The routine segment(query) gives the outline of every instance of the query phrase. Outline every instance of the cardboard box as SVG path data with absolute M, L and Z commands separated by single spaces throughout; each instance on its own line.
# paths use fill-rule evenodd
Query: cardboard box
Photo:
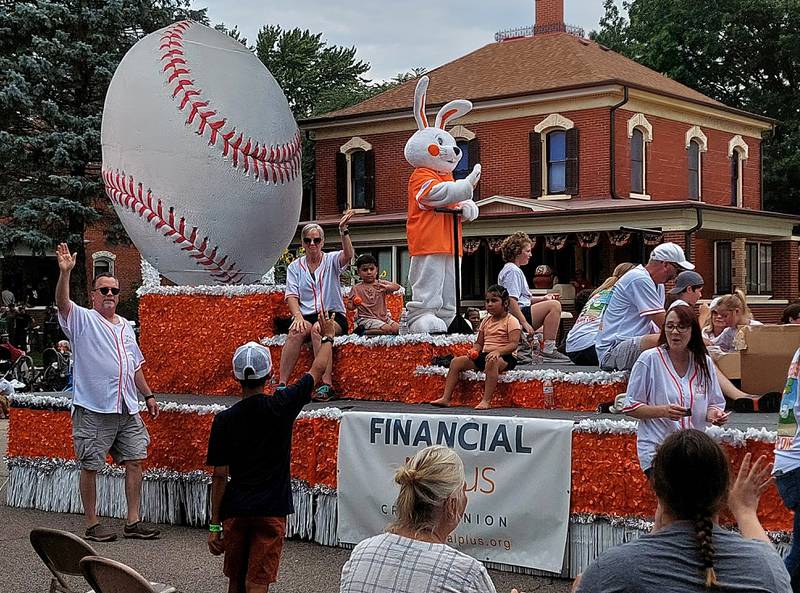
M 745 347 L 740 352 L 741 387 L 744 392 L 760 395 L 771 392 L 782 392 L 785 386 L 788 369 L 795 351 L 800 347 L 800 325 L 764 325 L 762 326 L 747 326 L 741 329 Z
M 741 379 L 741 352 L 731 352 L 723 354 L 720 358 L 714 360 L 717 366 L 727 378 L 732 380 Z

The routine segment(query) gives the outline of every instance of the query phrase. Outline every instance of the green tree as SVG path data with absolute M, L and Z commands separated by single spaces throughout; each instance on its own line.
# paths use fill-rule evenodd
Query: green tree
M 190 11 L 187 0 L 31 0 L 0 3 L 0 222 L 0 253 L 10 253 L 17 244 L 28 244 L 34 251 L 41 252 L 64 240 L 78 251 L 80 270 L 84 260 L 83 237 L 85 225 L 98 217 L 91 203 L 101 192 L 100 176 L 88 164 L 101 162 L 100 129 L 105 94 L 115 69 L 127 50 L 143 36 L 183 17 L 206 22 L 205 11 Z M 78 287 L 78 299 L 86 287 Z
M 800 214 L 800 95 L 796 90 L 800 81 L 800 0 L 637 0 L 623 3 L 628 19 L 621 16 L 614 0 L 605 0 L 605 12 L 599 31 L 591 33 L 594 39 L 608 47 L 730 106 L 779 120 L 776 130 L 765 138 L 763 145 L 764 159 L 764 204 L 766 209 Z

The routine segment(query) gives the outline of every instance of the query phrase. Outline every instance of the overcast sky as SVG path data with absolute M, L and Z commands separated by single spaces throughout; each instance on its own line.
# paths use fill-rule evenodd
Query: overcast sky
M 322 33 L 329 44 L 358 47 L 358 58 L 371 64 L 371 69 L 367 76 L 374 80 L 383 80 L 416 67 L 423 67 L 429 70 L 494 41 L 495 31 L 534 24 L 535 0 L 376 0 L 371 1 L 359 0 L 192 0 L 193 8 L 207 7 L 212 24 L 223 22 L 230 27 L 237 25 L 250 44 L 254 43 L 259 29 L 266 24 L 277 24 L 284 28 L 300 28 Z M 583 27 L 587 32 L 597 28 L 603 12 L 603 0 L 565 0 L 567 23 Z

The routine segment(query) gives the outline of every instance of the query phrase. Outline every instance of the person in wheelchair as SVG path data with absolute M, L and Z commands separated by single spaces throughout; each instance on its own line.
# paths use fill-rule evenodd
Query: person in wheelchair
M 56 348 L 47 348 L 42 354 L 42 358 L 43 370 L 38 382 L 38 389 L 44 391 L 61 391 L 71 387 L 72 379 L 72 366 L 70 345 L 67 340 L 61 340 L 58 344 Z

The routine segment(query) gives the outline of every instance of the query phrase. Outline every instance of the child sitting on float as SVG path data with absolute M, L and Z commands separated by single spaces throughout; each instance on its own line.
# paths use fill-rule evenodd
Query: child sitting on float
M 445 407 L 450 405 L 452 394 L 459 380 L 459 374 L 463 371 L 476 370 L 485 371 L 485 385 L 483 398 L 475 409 L 488 409 L 495 390 L 499 374 L 515 368 L 517 361 L 513 354 L 519 343 L 521 332 L 521 325 L 515 317 L 509 314 L 509 293 L 502 285 L 492 285 L 486 292 L 485 305 L 488 314 L 481 323 L 475 346 L 469 355 L 455 357 L 450 364 L 443 395 L 430 403 L 436 406 Z
M 707 346 L 712 347 L 712 355 L 734 351 L 734 340 L 739 327 L 747 325 L 762 325 L 761 323 L 753 319 L 753 315 L 746 303 L 746 298 L 743 292 L 737 289 L 734 293 L 715 298 L 710 305 L 710 315 L 702 311 L 700 316 L 707 320 L 704 325 L 702 335 Z
M 387 308 L 385 297 L 387 293 L 394 293 L 402 287 L 396 283 L 379 279 L 376 259 L 371 254 L 365 254 L 358 257 L 356 264 L 357 273 L 361 281 L 352 288 L 347 308 L 356 311 L 355 326 L 355 333 L 365 335 L 397 335 L 399 331 L 399 323 L 393 320 Z

